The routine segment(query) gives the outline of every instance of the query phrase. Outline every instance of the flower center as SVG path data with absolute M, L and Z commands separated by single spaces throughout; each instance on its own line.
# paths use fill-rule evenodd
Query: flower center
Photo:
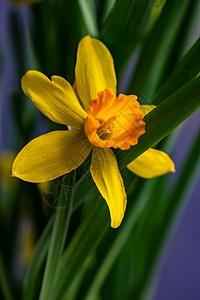
M 109 147 L 119 148 L 123 150 L 129 149 L 131 145 L 137 144 L 139 136 L 145 132 L 145 124 L 143 120 L 144 115 L 139 108 L 140 106 L 135 95 L 130 95 L 128 96 L 121 94 L 117 97 L 115 95 L 112 90 L 107 88 L 103 91 L 98 93 L 97 99 L 91 100 L 89 105 L 90 109 L 84 125 L 85 134 L 86 134 L 89 140 L 94 146 L 106 148 Z
M 116 119 L 115 117 L 111 117 L 108 121 L 102 120 L 104 119 L 99 119 L 100 126 L 99 127 L 97 130 L 97 133 L 99 137 L 103 140 L 109 139 L 109 135 L 112 134 L 113 130 L 113 129 L 115 126 L 116 125 L 112 122 Z

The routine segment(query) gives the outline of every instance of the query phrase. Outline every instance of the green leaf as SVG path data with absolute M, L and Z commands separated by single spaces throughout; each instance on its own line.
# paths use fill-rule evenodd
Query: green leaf
M 104 251 L 104 255 L 102 260 L 99 264 L 100 266 L 96 273 L 92 273 L 92 280 L 88 289 L 87 295 L 83 300 L 89 300 L 96 299 L 96 295 L 99 294 L 103 284 L 107 282 L 110 290 L 109 294 L 107 293 L 108 298 L 118 299 L 112 289 L 112 285 L 117 286 L 112 276 L 123 271 L 119 269 L 119 260 L 121 256 L 124 265 L 128 254 L 129 264 L 124 271 L 129 275 L 126 282 L 121 284 L 119 291 L 121 290 L 121 286 L 125 284 L 126 288 L 123 297 L 126 299 L 149 299 L 151 294 L 149 289 L 148 280 L 152 281 L 154 277 L 152 273 L 160 256 L 161 244 L 166 237 L 165 231 L 168 232 L 168 228 L 171 228 L 174 217 L 174 212 L 178 210 L 182 201 L 182 197 L 187 189 L 189 184 L 194 177 L 195 170 L 198 170 L 198 162 L 200 158 L 198 154 L 198 149 L 200 141 L 200 132 L 182 171 L 177 185 L 171 195 L 165 199 L 166 191 L 167 175 L 156 179 L 147 181 L 147 186 L 143 189 L 140 197 L 132 193 L 132 198 L 136 201 L 135 205 L 132 204 L 129 196 L 129 200 L 130 204 L 128 213 L 108 251 Z M 108 280 L 109 273 L 115 262 L 115 267 Z M 132 274 L 128 273 L 131 269 Z M 147 291 L 147 297 L 144 296 Z
M 123 168 L 129 163 L 151 147 L 153 146 L 166 136 L 177 127 L 193 113 L 200 107 L 200 77 L 198 77 L 191 81 L 169 97 L 160 103 L 155 109 L 145 116 L 144 120 L 146 123 L 146 132 L 139 139 L 139 143 L 135 146 L 131 147 L 130 150 L 124 151 L 119 151 L 117 154 L 118 161 L 121 169 Z
M 124 180 L 128 197 L 128 205 L 125 217 L 123 222 L 119 229 L 117 230 L 116 235 L 108 236 L 108 239 L 112 242 L 107 246 L 108 242 L 104 240 L 102 244 L 102 250 L 100 247 L 99 251 L 102 255 L 97 257 L 98 265 L 94 267 L 89 278 L 90 285 L 87 289 L 87 296 L 83 299 L 90 300 L 95 299 L 100 291 L 105 282 L 105 292 L 107 299 L 122 299 L 122 294 L 124 299 L 126 299 L 127 290 L 133 283 L 130 281 L 135 268 L 129 265 L 132 259 L 133 247 L 129 250 L 125 247 L 127 243 L 134 238 L 132 232 L 148 202 L 150 192 L 151 192 L 153 180 L 146 181 L 138 178 L 135 175 L 135 181 L 133 178 L 134 175 L 125 168 L 122 172 L 122 176 Z M 124 250 L 125 254 L 130 253 L 130 259 L 125 267 L 124 264 L 129 258 L 124 258 L 121 265 L 123 270 L 116 269 L 110 275 L 110 272 L 114 264 L 119 265 L 119 259 L 120 255 Z M 116 276 L 118 280 L 124 277 L 124 271 L 127 275 L 127 280 L 123 280 L 117 284 L 113 277 Z M 162 193 L 163 189 L 163 184 L 159 184 L 157 188 L 157 195 Z M 166 176 L 159 179 L 165 179 L 166 182 Z M 134 185 L 138 182 L 136 189 Z M 102 299 L 104 296 L 101 291 Z M 133 264 L 136 264 L 135 260 Z
M 72 204 L 74 193 L 75 171 L 68 174 L 63 177 L 59 193 L 58 194 L 58 199 L 57 199 L 55 215 L 52 233 L 50 243 L 47 260 L 45 271 L 43 279 L 41 291 L 39 299 L 44 300 L 49 298 L 50 291 L 60 262 L 60 258 L 63 250 L 68 230 L 70 217 L 71 215 Z
M 98 37 L 99 35 L 97 23 L 97 17 L 95 11 L 95 5 L 93 0 L 78 0 L 79 5 L 81 10 L 84 21 L 86 25 L 87 31 L 88 29 L 88 34 L 94 37 Z
M 40 238 L 33 257 L 30 263 L 26 272 L 24 280 L 23 295 L 23 300 L 35 300 L 38 296 L 39 283 L 40 283 L 42 272 L 49 246 L 51 234 L 52 230 L 53 218 L 51 218 L 48 223 L 41 237 Z M 86 175 L 81 178 L 76 184 L 74 188 L 76 191 L 74 197 L 74 207 L 72 212 L 76 210 L 89 198 L 94 190 L 94 183 L 86 172 Z M 81 270 L 84 272 L 87 267 L 86 262 L 83 267 L 83 270 L 81 269 L 77 275 L 77 276 L 70 287 L 68 292 L 71 298 L 76 293 L 75 286 L 79 285 L 79 281 L 81 276 Z M 90 259 L 88 259 L 88 263 L 90 263 Z M 85 172 L 83 169 L 81 172 Z M 90 192 L 87 191 L 90 190 Z
M 49 296 L 49 300 L 60 300 L 64 294 L 69 293 L 71 288 L 72 288 L 73 282 L 77 280 L 79 269 L 84 263 L 92 253 L 94 249 L 98 246 L 106 232 L 110 226 L 110 220 L 108 214 L 107 207 L 104 200 L 100 196 L 95 194 L 93 198 L 90 201 L 90 205 L 84 218 L 80 224 L 69 245 L 63 255 L 56 276 L 51 292 Z
M 67 288 L 66 292 L 64 292 L 62 299 L 68 299 L 73 300 L 78 299 L 78 295 L 80 291 L 83 280 L 84 277 L 90 267 L 93 263 L 94 258 L 95 259 L 93 254 L 89 255 L 88 255 L 80 266 L 73 280 L 73 282 L 71 282 L 69 288 Z
M 177 90 L 182 86 L 193 78 L 195 78 L 200 72 L 200 38 L 199 38 L 179 62 L 176 67 L 172 73 L 161 88 L 151 102 L 157 105 L 159 103 L 164 99 L 169 96 Z
M 94 193 L 95 185 L 91 177 L 88 168 L 86 171 L 85 169 L 85 174 L 80 178 L 76 185 L 76 189 L 77 188 L 74 200 L 73 212 L 79 208 L 86 200 L 90 199 L 90 196 Z
M 153 224 L 157 225 L 157 209 L 158 203 L 162 202 L 163 198 L 163 191 L 169 176 L 163 176 L 157 179 L 154 179 L 148 182 L 150 186 L 148 193 L 145 195 L 146 199 L 146 202 L 141 213 L 133 226 L 129 237 L 124 244 L 124 246 L 116 260 L 114 265 L 108 277 L 105 282 L 109 283 L 113 275 L 120 272 L 129 272 L 128 281 L 124 289 L 125 298 L 130 299 L 133 297 L 138 300 L 138 298 L 135 290 L 140 290 L 140 281 L 141 275 L 145 274 L 145 269 L 144 265 L 147 261 L 146 257 L 148 257 L 148 244 L 149 240 L 147 239 L 146 245 L 142 244 L 142 240 L 146 240 L 146 236 Z M 126 270 L 120 270 L 118 264 L 120 260 L 123 265 L 127 263 Z M 148 221 L 144 222 L 141 216 L 145 215 L 148 211 L 149 217 Z M 144 227 L 142 234 L 137 229 L 140 225 Z M 153 299 L 149 292 L 147 299 Z M 135 256 L 138 250 L 140 257 Z M 149 206 L 150 201 L 153 202 L 153 206 Z M 121 284 L 125 285 L 125 283 L 121 280 Z M 113 284 L 120 284 L 115 281 Z M 115 298 L 111 294 L 111 298 Z M 154 243 L 156 240 L 155 236 Z
M 137 282 L 135 280 L 130 291 L 130 295 L 134 295 L 135 299 L 149 299 L 150 289 L 155 278 L 155 272 L 156 268 L 159 264 L 161 256 L 167 241 L 169 241 L 170 233 L 172 233 L 174 223 L 180 215 L 187 199 L 189 199 L 188 195 L 192 190 L 191 186 L 194 185 L 197 173 L 200 165 L 199 147 L 200 141 L 200 132 L 199 130 L 183 167 L 180 171 L 180 174 L 174 188 L 171 188 L 172 191 L 169 195 L 169 191 L 158 197 L 157 190 L 160 184 L 160 180 L 158 179 L 153 190 L 150 194 L 148 204 L 145 208 L 138 223 L 137 229 L 131 233 L 135 236 L 131 249 L 135 249 L 133 253 L 134 261 L 140 262 L 135 271 L 135 277 L 139 277 Z M 142 251 L 140 249 L 146 249 L 148 246 L 148 252 Z M 147 228 L 147 223 L 148 225 L 148 231 Z M 136 268 L 135 263 L 134 266 Z
M 130 266 L 132 269 L 134 265 L 134 268 L 132 281 L 130 284 L 128 295 L 133 294 L 135 299 L 146 299 L 141 297 L 144 292 L 145 287 L 143 285 L 144 280 L 146 280 L 146 276 L 148 271 L 148 264 L 151 264 L 152 257 L 151 257 L 149 248 L 152 243 L 157 244 L 158 240 L 158 236 L 153 234 L 155 228 L 160 228 L 160 224 L 162 216 L 160 214 L 159 208 L 162 207 L 164 200 L 164 193 L 166 193 L 166 184 L 168 180 L 168 175 L 152 180 L 152 184 L 146 200 L 146 204 L 139 218 L 138 218 L 136 226 L 133 229 L 131 233 L 132 239 L 127 241 L 125 247 L 130 248 L 129 255 L 131 255 Z M 151 294 L 149 291 L 148 296 L 151 300 Z
M 187 192 L 191 193 L 191 188 L 188 188 L 188 186 L 195 184 L 195 178 L 199 178 L 197 176 L 200 164 L 199 148 L 200 142 L 200 130 L 197 130 L 197 133 L 194 139 L 194 141 L 190 148 L 189 153 L 181 170 L 180 169 L 180 174 L 176 184 L 170 194 L 165 197 L 167 198 L 166 203 L 167 209 L 166 214 L 167 214 L 166 218 L 169 222 L 170 224 L 170 218 L 172 218 L 173 219 L 175 214 L 179 212 L 179 210 L 181 203 L 185 200 L 183 199 L 188 199 L 188 197 Z M 165 207 L 164 210 L 165 212 Z
M 50 240 L 52 230 L 53 220 L 53 216 L 49 221 L 45 229 L 40 238 L 38 243 L 33 257 L 30 263 L 26 272 L 24 280 L 23 293 L 23 300 L 33 300 L 37 298 L 38 294 L 39 284 L 41 279 L 42 271 L 48 251 Z M 77 183 L 75 187 L 76 191 L 74 197 L 74 206 L 73 211 L 80 207 L 80 205 L 84 203 L 88 198 L 94 189 L 94 183 L 90 178 L 87 173 L 85 177 L 84 175 Z M 80 271 L 76 279 L 73 283 L 69 291 L 71 297 L 74 292 L 75 294 L 74 287 L 79 284 Z M 92 191 L 89 194 L 88 189 Z M 88 266 L 84 264 L 85 268 Z M 83 270 L 84 272 L 84 267 Z
M 134 91 L 134 93 L 140 93 L 150 104 L 150 100 L 154 94 L 160 83 L 160 81 L 169 54 L 176 40 L 179 30 L 186 13 L 191 0 L 167 0 L 166 3 L 158 20 L 155 24 L 152 30 L 149 34 L 145 41 L 140 58 L 137 64 L 134 74 L 133 78 L 130 84 L 130 91 Z
M 26 271 L 24 280 L 23 291 L 23 299 L 26 300 L 33 300 L 37 298 L 38 296 L 38 292 L 39 284 L 41 277 L 42 270 L 47 255 L 50 239 L 50 234 L 52 229 L 53 219 L 54 218 L 51 218 L 48 223 L 40 238 L 38 243 L 33 257 Z
M 88 31 L 82 15 L 78 1 L 64 0 L 60 1 L 54 1 L 55 6 L 52 10 L 56 12 L 55 21 L 56 23 L 54 31 L 55 37 L 52 41 L 53 41 L 53 45 L 51 46 L 55 48 L 53 55 L 54 55 L 52 60 L 54 73 L 52 74 L 59 74 L 60 76 L 67 77 L 65 78 L 73 84 L 74 76 L 74 69 L 76 57 L 76 54 L 78 43 L 82 37 L 88 34 Z M 56 53 L 56 59 L 54 58 Z
M 195 40 L 195 36 L 194 34 L 196 30 L 198 20 L 199 20 L 200 3 L 199 0 L 192 0 L 194 1 L 190 1 L 190 3 L 183 19 L 181 25 L 177 34 L 177 38 L 174 40 L 172 48 L 169 52 L 167 56 L 168 56 L 162 72 L 162 76 L 160 79 L 160 83 L 163 83 L 169 76 L 173 70 L 176 66 L 177 63 L 180 59 L 186 52 L 191 47 Z
M 36 55 L 37 64 L 41 71 L 48 75 L 51 75 L 51 53 L 53 50 L 51 46 L 51 41 L 49 37 L 54 31 L 54 18 L 52 18 L 52 15 L 49 1 L 44 1 L 46 2 L 36 3 L 37 4 L 31 6 L 31 11 L 33 19 L 31 38 L 32 45 L 34 49 L 34 52 Z
M 151 18 L 150 19 L 149 25 L 147 29 L 147 32 L 150 32 L 157 21 L 160 15 L 167 0 L 158 0 L 160 1 L 156 1 L 153 9 Z
M 101 23 L 104 22 L 111 10 L 116 0 L 97 0 L 98 6 L 99 4 L 100 17 Z
M 84 265 L 87 260 L 92 258 L 94 254 L 94 251 L 98 245 L 99 246 L 101 241 L 105 252 L 107 245 L 102 240 L 106 234 L 111 237 L 118 233 L 118 229 L 117 231 L 110 228 L 110 218 L 108 218 L 108 212 L 107 207 L 103 199 L 97 191 L 98 194 L 94 194 L 93 198 L 88 202 L 87 212 L 85 212 L 85 217 L 74 236 L 71 242 L 65 252 L 62 259 L 59 272 L 57 275 L 57 278 L 52 289 L 52 299 L 60 299 L 63 295 L 63 299 L 68 299 L 71 288 L 73 291 L 74 282 L 80 281 L 79 272 L 82 272 L 82 281 L 84 280 L 84 276 L 87 270 Z M 130 174 L 132 178 L 131 185 L 129 189 L 128 193 L 131 193 L 135 188 L 135 184 L 138 178 L 131 173 L 127 170 Z M 139 190 L 142 191 L 141 187 Z
M 105 252 L 104 250 L 102 259 L 96 273 L 92 273 L 91 283 L 88 287 L 86 297 L 85 295 L 84 300 L 92 300 L 96 298 L 112 267 L 114 263 L 118 257 L 124 246 L 125 242 L 129 239 L 132 229 L 135 225 L 145 206 L 148 198 L 145 196 L 149 193 L 149 189 L 151 185 L 150 180 L 144 188 L 145 181 L 141 180 L 139 185 L 138 185 L 136 190 L 131 188 L 127 191 L 128 193 L 128 202 L 129 206 L 124 220 L 119 229 L 118 229 L 110 247 Z M 134 179 L 137 180 L 137 177 Z
M 101 32 L 101 36 L 106 45 L 109 47 L 114 58 L 117 70 L 119 70 L 130 56 L 138 43 L 142 38 L 149 22 L 150 17 L 154 6 L 155 0 L 116 0 L 114 5 L 110 13 L 105 21 L 102 25 Z
M 32 36 L 34 48 L 39 66 L 40 70 L 48 76 L 51 77 L 54 73 L 64 77 L 67 75 L 67 80 L 73 83 L 74 75 L 74 68 L 76 56 L 76 52 L 78 43 L 82 37 L 90 33 L 95 33 L 96 31 L 95 18 L 94 12 L 92 8 L 92 2 L 83 0 L 84 1 L 59 0 L 61 1 L 43 1 L 32 6 L 33 22 L 32 30 L 33 32 Z

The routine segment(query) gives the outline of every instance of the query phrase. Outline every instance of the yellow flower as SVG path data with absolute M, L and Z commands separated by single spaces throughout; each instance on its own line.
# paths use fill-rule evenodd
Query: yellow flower
M 51 132 L 36 138 L 26 145 L 17 156 L 13 165 L 13 175 L 30 182 L 45 182 L 56 178 L 67 173 L 80 166 L 92 150 L 92 158 L 90 170 L 93 179 L 102 196 L 106 201 L 110 211 L 111 227 L 118 227 L 123 218 L 127 200 L 123 182 L 118 167 L 116 158 L 110 147 L 119 148 L 125 150 L 138 143 L 139 136 L 145 132 L 145 124 L 143 120 L 144 115 L 154 108 L 153 106 L 140 106 L 135 95 L 126 96 L 121 94 L 116 98 L 116 78 L 112 56 L 104 44 L 97 40 L 87 36 L 80 41 L 78 48 L 74 88 L 64 79 L 58 76 L 52 76 L 51 80 L 41 73 L 36 71 L 29 71 L 22 77 L 22 88 L 24 92 L 34 103 L 37 108 L 52 121 L 73 127 L 76 129 Z M 157 150 L 149 149 L 127 167 L 137 175 L 147 178 L 161 175 L 174 170 L 174 164 L 166 154 Z

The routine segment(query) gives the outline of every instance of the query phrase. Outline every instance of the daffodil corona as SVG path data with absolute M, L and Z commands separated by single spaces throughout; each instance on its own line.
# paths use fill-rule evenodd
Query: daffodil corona
M 145 131 L 145 123 L 142 118 L 155 107 L 151 106 L 141 106 L 134 95 L 122 95 L 116 96 L 116 78 L 112 56 L 104 44 L 96 39 L 86 36 L 80 42 L 78 47 L 74 88 L 64 79 L 58 76 L 52 76 L 51 80 L 38 71 L 29 71 L 22 77 L 22 88 L 24 92 L 34 103 L 37 108 L 52 121 L 73 127 L 73 130 L 54 131 L 35 138 L 24 147 L 17 156 L 14 162 L 12 175 L 30 182 L 43 182 L 52 180 L 73 170 L 81 165 L 92 150 L 92 159 L 90 169 L 91 174 L 96 185 L 109 207 L 112 227 L 118 227 L 123 219 L 127 200 L 122 178 L 119 171 L 116 158 L 110 147 L 126 150 L 138 143 L 138 139 Z M 167 154 L 158 150 L 150 149 L 127 166 L 129 170 L 142 177 L 149 178 L 162 175 L 174 170 L 174 164 Z
M 131 145 L 134 145 L 138 143 L 138 137 L 145 132 L 145 124 L 143 121 L 144 114 L 142 112 L 139 108 L 139 104 L 135 95 L 127 96 L 121 94 L 117 97 L 111 89 L 107 88 L 97 94 L 97 99 L 91 100 L 89 106 L 90 110 L 84 124 L 84 129 L 89 141 L 95 146 L 105 148 L 113 147 L 118 148 L 125 150 L 129 149 Z

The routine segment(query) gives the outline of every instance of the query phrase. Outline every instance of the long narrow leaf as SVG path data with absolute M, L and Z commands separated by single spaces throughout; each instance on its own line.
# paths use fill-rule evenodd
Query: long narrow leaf
M 49 248 L 46 266 L 40 296 L 41 300 L 49 299 L 49 295 L 51 287 L 53 283 L 56 272 L 59 265 L 60 259 L 64 246 L 68 229 L 72 206 L 72 202 L 74 194 L 74 190 L 75 172 L 66 175 L 62 181 L 61 189 L 58 195 L 58 199 L 56 199 L 58 204 L 56 210 L 53 229 Z
M 39 240 L 38 244 L 33 257 L 29 265 L 25 275 L 23 289 L 23 299 L 26 300 L 35 300 L 38 295 L 39 282 L 41 277 L 42 270 L 48 250 L 50 239 L 50 234 L 52 229 L 53 219 L 54 218 L 51 218 L 48 223 L 42 235 Z
M 153 99 L 152 102 L 157 105 L 158 104 L 164 99 L 168 96 L 169 96 L 193 78 L 195 78 L 200 72 L 200 37 L 184 56 L 177 65 L 176 67 L 170 76 L 161 88 Z
M 166 136 L 177 127 L 193 113 L 200 107 L 200 77 L 198 77 L 194 80 L 192 80 L 187 84 L 185 85 L 175 93 L 162 102 L 152 111 L 145 117 L 146 127 L 146 133 L 140 137 L 138 145 L 134 146 L 130 150 L 118 152 L 118 161 L 121 168 L 125 167 L 129 163 L 140 155 L 149 148 L 157 143 Z
M 134 201 L 138 201 L 135 203 L 130 203 L 129 212 L 128 216 L 127 216 L 120 228 L 117 235 L 110 248 L 106 253 L 105 251 L 105 256 L 102 261 L 100 266 L 95 275 L 93 274 L 92 282 L 89 287 L 87 294 L 83 300 L 91 300 L 96 298 L 102 285 L 107 277 L 110 270 L 120 253 L 123 248 L 125 243 L 129 237 L 131 232 L 144 208 L 146 204 L 148 197 L 145 196 L 148 194 L 150 186 L 150 181 L 143 190 L 140 187 L 140 194 L 138 189 L 136 195 L 134 192 Z M 133 200 L 132 193 L 130 193 L 129 197 L 129 201 Z
M 200 132 L 198 132 L 188 156 L 179 176 L 177 183 L 171 193 L 166 195 L 162 201 L 157 202 L 155 211 L 155 203 L 157 199 L 154 194 L 154 192 L 150 195 L 149 208 L 146 208 L 139 222 L 143 222 L 142 226 L 138 227 L 133 234 L 137 237 L 131 247 L 135 248 L 134 255 L 134 261 L 143 261 L 143 271 L 139 265 L 140 273 L 136 269 L 136 274 L 140 275 L 139 281 L 134 283 L 131 290 L 130 295 L 134 294 L 136 299 L 149 299 L 149 289 L 155 277 L 154 273 L 159 261 L 167 239 L 172 231 L 174 223 L 178 216 L 180 216 L 186 200 L 190 198 L 188 196 L 191 191 L 191 187 L 195 182 L 196 177 L 200 161 L 199 151 L 200 137 Z M 141 252 L 140 249 L 144 249 L 148 246 L 148 252 Z M 149 224 L 147 232 L 146 228 L 146 224 Z M 140 239 L 139 236 L 143 236 L 143 239 Z
M 96 18 L 94 2 L 93 0 L 78 0 L 79 5 L 82 13 L 83 18 L 85 22 L 88 32 L 91 36 L 98 37 L 99 35 L 97 23 L 97 18 Z
M 182 23 L 177 34 L 177 38 L 174 40 L 173 45 L 171 49 L 168 53 L 166 62 L 163 68 L 162 74 L 160 79 L 160 83 L 162 83 L 167 79 L 174 69 L 176 67 L 177 63 L 186 52 L 191 47 L 195 40 L 195 36 L 194 34 L 196 30 L 198 20 L 199 20 L 200 3 L 199 0 L 194 0 L 190 2 L 190 3 L 182 21 Z M 192 67 L 193 63 L 192 64 L 190 67 Z
M 130 91 L 135 91 L 141 93 L 145 98 L 149 102 L 156 90 L 160 82 L 163 70 L 169 54 L 173 46 L 183 20 L 186 13 L 191 0 L 167 0 L 166 3 L 158 20 L 155 24 L 154 27 L 146 39 L 139 61 L 135 70 L 134 76 L 130 84 Z
M 108 46 L 112 53 L 115 61 L 117 70 L 119 70 L 130 56 L 135 48 L 137 44 L 142 38 L 149 22 L 150 17 L 156 0 L 116 0 L 116 1 L 110 13 L 105 21 L 102 26 L 101 33 L 102 38 Z
M 109 219 L 106 213 L 106 209 L 105 204 L 100 198 L 95 195 L 95 198 L 89 200 L 93 200 L 92 202 L 92 209 L 89 210 L 87 215 L 82 222 L 79 227 L 77 231 L 63 255 L 57 274 L 48 299 L 51 300 L 61 299 L 63 295 L 67 293 L 71 287 L 74 281 L 77 276 L 77 270 L 82 267 L 85 261 L 88 257 L 101 241 L 106 231 L 109 227 Z

